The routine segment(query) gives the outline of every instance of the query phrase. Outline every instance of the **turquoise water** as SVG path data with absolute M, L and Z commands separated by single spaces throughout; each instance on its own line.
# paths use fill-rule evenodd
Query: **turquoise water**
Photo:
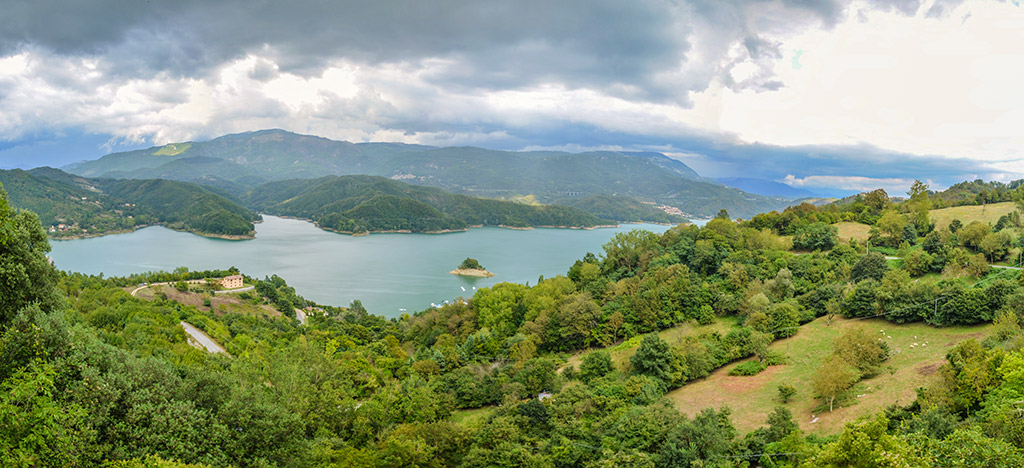
M 371 313 L 394 317 L 406 312 L 412 313 L 460 296 L 471 297 L 473 289 L 507 281 L 535 284 L 540 275 L 548 277 L 565 273 L 575 260 L 590 252 L 601 253 L 601 246 L 617 233 L 637 229 L 664 232 L 669 226 L 641 224 L 591 230 L 552 229 L 514 230 L 498 228 L 476 228 L 465 232 L 441 234 L 379 234 L 357 237 L 326 232 L 304 221 L 264 216 L 265 221 L 256 226 L 256 239 L 237 241 L 213 239 L 152 226 L 130 233 L 88 239 L 53 241 L 51 256 L 60 270 L 115 276 L 161 270 L 169 271 L 181 265 L 193 270 L 220 269 L 234 266 L 254 278 L 278 274 L 302 296 L 321 304 L 346 305 L 358 298 Z M 496 276 L 489 278 L 458 277 L 447 273 L 467 257 L 475 258 Z

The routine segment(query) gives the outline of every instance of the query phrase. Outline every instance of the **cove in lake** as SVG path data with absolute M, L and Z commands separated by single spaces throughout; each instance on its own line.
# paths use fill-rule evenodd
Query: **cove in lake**
M 77 240 L 52 240 L 51 256 L 59 269 L 90 274 L 120 276 L 151 271 L 170 271 L 180 266 L 195 270 L 220 269 L 235 266 L 248 275 L 260 278 L 274 274 L 282 277 L 302 296 L 318 303 L 344 306 L 359 298 L 370 313 L 392 317 L 415 312 L 457 297 L 471 297 L 475 288 L 490 286 L 502 282 L 535 283 L 541 275 L 548 277 L 566 273 L 573 262 L 589 252 L 602 253 L 601 246 L 617 233 L 641 228 L 661 234 L 670 226 L 647 224 L 635 224 L 590 230 L 562 229 L 517 230 L 487 227 L 447 234 L 378 234 L 356 237 L 324 231 L 307 222 L 264 215 L 264 222 L 256 225 L 256 239 L 235 241 L 208 238 L 158 227 L 145 228 L 131 233 Z M 475 258 L 496 276 L 489 278 L 460 277 L 447 273 L 467 257 Z

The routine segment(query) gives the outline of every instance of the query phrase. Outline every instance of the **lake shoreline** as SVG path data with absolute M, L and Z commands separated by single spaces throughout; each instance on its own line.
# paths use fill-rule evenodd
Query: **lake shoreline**
M 59 241 L 88 239 L 125 234 L 129 234 L 148 227 L 160 226 L 173 231 L 193 234 L 202 237 L 226 240 L 248 240 L 255 239 L 255 231 L 247 235 L 233 235 L 209 233 L 185 229 L 178 229 L 167 226 L 161 223 L 156 223 L 136 226 L 131 229 L 124 229 L 94 233 L 78 234 L 70 236 L 63 236 L 59 237 L 47 235 L 48 240 L 54 240 Z
M 51 255 L 58 269 L 92 275 L 121 276 L 157 271 L 171 271 L 182 266 L 197 271 L 235 267 L 253 277 L 281 276 L 299 294 L 316 303 L 343 306 L 357 299 L 372 313 L 393 317 L 400 317 L 403 308 L 412 313 L 460 296 L 469 297 L 479 288 L 490 287 L 499 282 L 534 283 L 539 276 L 550 277 L 564 273 L 588 252 L 597 252 L 617 233 L 639 228 L 661 233 L 667 227 L 647 224 L 605 230 L 559 229 L 511 230 L 489 226 L 450 236 L 405 235 L 356 237 L 335 234 L 315 227 L 311 222 L 268 216 L 257 227 L 256 238 L 245 242 L 223 241 L 152 226 L 119 236 L 52 242 Z M 466 276 L 447 274 L 459 264 L 453 260 L 477 257 L 496 277 Z
M 457 269 L 449 271 L 449 274 L 460 276 L 464 276 L 479 277 L 487 278 L 495 276 L 494 273 L 490 272 L 485 269 Z
M 271 216 L 275 216 L 280 218 L 298 220 L 308 222 L 320 229 L 325 231 L 339 234 L 350 235 L 354 237 L 361 237 L 373 234 L 442 234 L 466 232 L 472 229 L 486 227 L 494 227 L 513 230 L 556 229 L 590 230 L 621 227 L 621 224 L 644 224 L 644 222 L 612 224 L 608 224 L 588 226 L 549 225 L 527 226 L 493 225 L 469 225 L 463 229 L 450 229 L 416 232 L 408 229 L 363 231 L 359 232 L 337 230 L 323 226 L 311 219 L 291 216 L 279 215 L 273 215 L 262 213 Z M 650 224 L 670 225 L 671 224 L 649 223 Z

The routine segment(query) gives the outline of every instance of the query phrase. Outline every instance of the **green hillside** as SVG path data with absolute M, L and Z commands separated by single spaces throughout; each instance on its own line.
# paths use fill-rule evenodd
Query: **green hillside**
M 558 276 L 529 285 L 506 283 L 476 289 L 469 298 L 392 320 L 369 314 L 357 300 L 345 307 L 316 304 L 302 297 L 279 276 L 244 279 L 255 287 L 228 300 L 185 282 L 236 274 L 236 270 L 156 272 L 115 279 L 57 272 L 45 256 L 49 247 L 33 213 L 11 211 L 0 189 L 0 411 L 0 466 L 212 467 L 638 467 L 674 466 L 763 467 L 1024 467 L 1024 427 L 1020 415 L 1024 383 L 1023 288 L 1015 271 L 981 272 L 973 284 L 956 277 L 916 282 L 904 268 L 888 269 L 882 257 L 839 244 L 828 254 L 793 255 L 771 232 L 719 218 L 702 227 L 680 226 L 659 235 L 643 231 L 616 234 L 598 256 L 589 254 Z M 213 342 L 215 353 L 193 341 L 199 332 Z M 566 363 L 567 353 L 578 353 L 596 348 Z
M 53 168 L 38 168 L 30 171 L 16 170 L 0 171 L 0 181 L 9 193 L 12 206 L 37 212 L 42 225 L 47 228 L 51 237 L 93 236 L 134 229 L 141 226 L 156 224 L 206 235 L 235 236 L 251 236 L 254 229 L 253 223 L 259 216 L 214 191 L 194 184 L 165 180 L 137 180 L 91 179 L 72 175 Z
M 464 229 L 473 225 L 496 225 L 516 227 L 546 226 L 590 227 L 608 223 L 593 215 L 574 208 L 550 205 L 529 205 L 449 193 L 436 188 L 411 185 L 379 177 L 369 176 L 330 176 L 312 180 L 300 179 L 272 182 L 260 186 L 247 195 L 247 203 L 268 214 L 291 216 L 314 220 L 321 227 L 341 232 L 396 231 L 426 232 Z
M 574 207 L 595 215 L 603 219 L 621 222 L 650 222 L 672 224 L 676 224 L 687 221 L 683 217 L 665 212 L 651 204 L 644 204 L 632 198 L 622 196 L 599 194 L 583 198 L 571 199 L 554 199 L 555 204 Z
M 330 175 L 377 175 L 420 185 L 436 186 L 450 191 L 489 198 L 507 198 L 532 195 L 544 203 L 601 195 L 618 195 L 675 207 L 694 217 L 710 216 L 725 208 L 733 216 L 745 217 L 786 206 L 786 201 L 746 193 L 702 178 L 685 164 L 659 153 L 590 152 L 577 154 L 551 151 L 523 152 L 499 151 L 473 147 L 454 147 L 440 148 L 392 143 L 352 143 L 276 130 L 266 130 L 225 136 L 206 142 L 192 142 L 108 155 L 67 169 L 73 173 L 84 176 L 146 179 L 161 178 L 211 184 L 231 190 L 223 181 L 254 187 L 262 182 L 298 178 L 314 178 Z

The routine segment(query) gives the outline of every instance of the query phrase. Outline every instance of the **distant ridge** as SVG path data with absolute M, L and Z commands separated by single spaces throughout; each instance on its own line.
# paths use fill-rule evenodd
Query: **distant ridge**
M 743 192 L 704 178 L 683 163 L 656 152 L 625 152 L 603 151 L 576 153 L 553 151 L 512 152 L 472 147 L 436 147 L 395 143 L 354 143 L 272 129 L 228 135 L 204 142 L 186 142 L 109 155 L 67 168 L 71 172 L 82 176 L 139 179 L 161 178 L 193 182 L 214 186 L 238 195 L 260 184 L 277 180 L 318 178 L 329 175 L 375 175 L 414 184 L 439 187 L 449 191 L 491 198 L 532 197 L 543 204 L 601 195 L 632 198 L 638 201 L 678 209 L 684 217 L 709 217 L 724 209 L 734 216 L 743 217 L 786 206 L 782 200 Z
M 781 197 L 793 199 L 806 198 L 816 198 L 825 197 L 826 195 L 820 193 L 798 188 L 782 183 L 764 179 L 755 178 L 751 178 L 731 177 L 733 178 L 717 178 L 716 180 L 727 186 L 736 188 L 750 193 L 772 197 Z

